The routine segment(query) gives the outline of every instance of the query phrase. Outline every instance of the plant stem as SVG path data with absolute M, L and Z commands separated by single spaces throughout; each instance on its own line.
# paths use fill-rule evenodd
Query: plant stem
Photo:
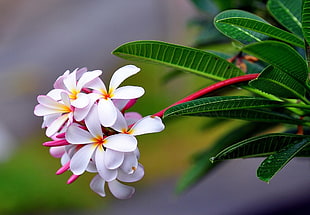
M 202 89 L 184 98 L 173 104 L 158 112 L 152 115 L 154 116 L 163 117 L 165 111 L 170 108 L 176 105 L 190 101 L 196 99 L 205 95 L 206 94 L 214 91 L 227 86 L 243 82 L 252 80 L 258 77 L 259 73 L 254 73 L 256 74 L 248 74 L 231 78 L 226 80 L 221 81 Z

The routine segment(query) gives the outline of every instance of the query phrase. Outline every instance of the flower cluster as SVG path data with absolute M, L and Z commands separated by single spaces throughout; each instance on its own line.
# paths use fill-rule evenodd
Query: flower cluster
M 43 122 L 42 127 L 46 129 L 46 135 L 52 140 L 42 144 L 50 148 L 50 154 L 55 157 L 60 158 L 62 166 L 55 174 L 61 174 L 67 171 L 72 171 L 72 176 L 67 180 L 68 185 L 74 181 L 85 172 L 96 173 L 90 184 L 91 189 L 101 196 L 105 197 L 105 184 L 107 184 L 111 192 L 116 198 L 123 199 L 130 198 L 133 194 L 135 190 L 133 187 L 123 184 L 140 180 L 144 174 L 143 166 L 138 162 L 139 156 L 139 151 L 137 145 L 137 140 L 135 136 L 148 133 L 160 132 L 165 128 L 160 118 L 156 116 L 150 116 L 142 117 L 139 113 L 126 111 L 135 104 L 136 100 L 144 94 L 144 89 L 136 86 L 119 86 L 123 81 L 129 77 L 139 72 L 139 68 L 133 65 L 127 65 L 118 69 L 113 75 L 108 88 L 99 77 L 103 72 L 100 70 L 89 71 L 85 68 L 77 69 L 72 72 L 67 71 L 55 81 L 53 90 L 44 95 L 39 95 L 37 98 L 39 104 L 34 108 L 34 114 L 43 117 Z

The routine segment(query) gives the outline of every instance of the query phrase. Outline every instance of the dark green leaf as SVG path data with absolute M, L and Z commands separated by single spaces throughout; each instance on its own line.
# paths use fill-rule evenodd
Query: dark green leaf
M 291 47 L 286 44 L 280 42 L 274 41 L 262 41 L 264 42 L 255 43 L 248 45 L 243 48 L 243 51 L 260 59 L 270 64 L 276 68 L 286 73 L 302 84 L 305 85 L 308 75 L 308 71 L 306 62 L 303 57 Z
M 279 122 L 291 124 L 301 124 L 306 123 L 302 120 L 296 119 L 288 115 L 283 114 L 265 109 L 268 108 L 283 107 L 281 102 L 257 97 L 229 96 L 224 96 L 220 97 L 209 97 L 198 99 L 188 102 L 177 105 L 170 108 L 164 113 L 164 117 L 173 116 L 200 116 L 222 118 L 239 119 L 251 121 L 270 122 Z
M 286 73 L 281 70 L 275 68 L 271 66 L 270 66 L 263 70 L 263 71 L 259 76 L 258 78 L 253 80 L 254 81 L 249 82 L 249 85 L 258 89 L 264 92 L 280 97 L 287 98 L 304 99 L 305 92 L 305 88 L 302 84 Z
M 302 0 L 269 0 L 267 3 L 267 8 L 271 14 L 272 14 L 275 19 L 289 30 L 297 35 L 302 38 L 303 37 L 301 23 L 301 22 Z
M 218 23 L 222 23 L 229 24 L 233 26 L 244 28 L 253 31 L 264 34 L 266 35 L 291 44 L 295 46 L 304 47 L 304 42 L 298 37 L 288 32 L 273 26 L 268 23 L 249 18 L 236 17 L 232 17 L 230 18 L 226 18 L 217 20 L 216 22 Z
M 302 15 L 302 29 L 304 37 L 308 44 L 310 44 L 310 0 L 304 0 L 303 10 Z
M 212 161 L 218 161 L 231 159 L 267 156 L 273 154 L 278 151 L 290 144 L 301 141 L 306 138 L 310 138 L 309 136 L 299 135 L 284 133 L 275 133 L 271 134 L 268 134 L 250 138 L 237 143 L 226 148 L 222 151 L 212 158 Z
M 112 52 L 115 55 L 126 59 L 143 61 L 155 63 L 186 71 L 208 78 L 219 81 L 227 79 L 233 77 L 245 74 L 239 69 L 232 64 L 226 61 L 226 60 L 215 55 L 198 49 L 178 45 L 157 41 L 136 41 L 124 44 L 117 48 Z
M 299 157 L 310 157 L 310 146 L 309 146 L 307 147 L 306 147 L 300 151 L 297 155 Z
M 262 180 L 268 182 L 269 182 L 272 177 L 279 171 L 297 154 L 304 148 L 309 145 L 310 141 L 309 136 L 308 138 L 304 137 L 303 139 L 298 139 L 282 148 L 280 150 L 273 154 L 268 156 L 261 164 L 257 170 L 257 177 Z
M 243 139 L 251 136 L 255 134 L 259 131 L 263 131 L 270 128 L 273 125 L 269 123 L 256 123 L 250 123 L 246 123 L 242 125 L 237 127 L 225 134 L 219 139 L 210 147 L 196 155 L 193 160 L 193 163 L 189 170 L 185 172 L 185 173 L 178 182 L 176 189 L 177 189 L 177 192 L 182 192 L 192 186 L 199 181 L 213 170 L 219 163 L 212 164 L 209 159 L 214 155 L 218 153 L 223 149 Z
M 253 31 L 243 28 L 224 23 L 219 22 L 219 20 L 223 20 L 223 19 L 235 17 L 236 18 L 249 18 L 255 20 L 262 21 L 260 22 L 265 22 L 263 19 L 251 13 L 240 10 L 227 10 L 217 15 L 214 20 L 215 27 L 221 32 L 225 35 L 231 38 L 239 41 L 244 44 L 247 44 L 260 41 L 265 40 L 268 38 L 266 35 Z

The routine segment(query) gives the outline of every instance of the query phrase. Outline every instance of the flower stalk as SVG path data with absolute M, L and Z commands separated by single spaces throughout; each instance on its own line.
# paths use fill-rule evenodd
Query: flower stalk
M 162 118 L 165 112 L 165 111 L 174 106 L 180 104 L 196 99 L 214 91 L 222 88 L 228 86 L 235 84 L 252 80 L 258 77 L 259 74 L 257 73 L 253 74 L 248 74 L 231 78 L 229 79 L 218 82 L 200 90 L 180 100 L 173 104 L 154 114 L 153 116 L 157 116 Z

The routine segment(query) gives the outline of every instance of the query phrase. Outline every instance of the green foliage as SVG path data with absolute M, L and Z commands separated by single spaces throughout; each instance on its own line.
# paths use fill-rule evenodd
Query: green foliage
M 241 50 L 256 57 L 268 63 L 278 69 L 286 73 L 290 76 L 303 84 L 304 84 L 308 77 L 307 65 L 303 57 L 296 51 L 290 46 L 280 42 L 274 41 L 263 41 L 258 43 L 254 43 L 246 46 Z
M 257 170 L 257 177 L 264 181 L 269 182 L 272 177 L 280 170 L 293 158 L 304 148 L 310 144 L 310 142 L 309 138 L 305 138 L 300 141 L 297 141 L 290 144 L 280 149 L 280 150 L 269 156 L 263 161 Z
M 246 139 L 232 145 L 226 148 L 213 157 L 211 158 L 212 162 L 230 159 L 244 158 L 255 157 L 269 156 L 286 147 L 296 142 L 300 142 L 304 140 L 304 139 L 309 140 L 309 136 L 302 135 L 298 135 L 286 133 L 272 133 L 270 134 L 262 135 Z
M 238 26 L 241 30 L 242 28 L 250 30 L 254 32 L 257 32 L 282 41 L 289 43 L 296 46 L 303 47 L 304 47 L 304 42 L 298 37 L 288 32 L 273 26 L 268 23 L 256 19 L 244 17 L 232 17 L 230 18 L 224 18 L 216 20 L 216 23 L 219 27 L 219 23 L 230 24 L 227 26 L 235 26 L 238 30 Z M 231 35 L 231 37 L 234 37 L 233 32 L 229 31 L 228 31 L 227 35 Z M 259 41 L 259 39 L 256 40 Z
M 241 28 L 238 26 L 223 22 L 221 22 L 221 20 L 225 20 L 229 18 L 235 17 L 240 18 L 246 18 L 264 23 L 266 21 L 261 18 L 253 14 L 244 11 L 238 10 L 229 10 L 221 13 L 216 16 L 214 20 L 215 27 L 221 32 L 227 36 L 240 42 L 244 44 L 248 44 L 254 42 L 258 42 L 269 38 L 265 35 L 245 28 Z
M 213 155 L 217 155 L 220 151 L 234 143 L 238 142 L 246 138 L 256 134 L 259 130 L 259 132 L 264 131 L 272 127 L 274 124 L 269 123 L 253 122 L 248 122 L 236 127 L 228 132 L 228 133 L 224 135 L 219 139 L 210 147 L 203 151 L 197 154 L 193 159 L 192 165 L 188 171 L 186 171 L 184 175 L 179 181 L 176 188 L 177 192 L 181 192 L 189 188 L 194 185 L 201 180 L 212 170 L 219 167 L 220 162 L 213 163 L 209 162 Z
M 283 106 L 282 102 L 256 97 L 224 96 L 219 97 L 209 97 L 198 99 L 177 105 L 172 107 L 166 111 L 164 117 L 173 116 L 204 116 L 222 118 L 226 118 L 239 119 L 251 121 L 272 122 L 278 122 L 292 124 L 302 124 L 305 122 L 303 120 L 295 119 L 288 115 L 282 113 L 276 112 L 271 109 L 268 110 L 267 108 L 279 108 Z
M 281 24 L 286 28 L 297 35 L 298 36 L 302 38 L 303 37 L 301 19 L 302 2 L 303 0 L 269 0 L 267 4 L 267 8 L 271 15 Z
M 233 77 L 238 76 L 243 74 L 242 71 L 222 58 L 213 54 L 197 49 L 173 44 L 157 41 L 135 41 L 124 44 L 114 50 L 113 54 L 120 57 L 131 60 L 136 60 L 155 63 L 186 71 L 198 75 L 215 80 L 222 80 Z
M 208 91 L 208 94 L 190 97 L 179 102 L 163 110 L 163 117 L 195 116 L 243 120 L 249 125 L 261 125 L 267 123 L 271 126 L 258 127 L 251 129 L 239 128 L 228 133 L 218 140 L 212 147 L 201 153 L 194 160 L 194 164 L 179 182 L 177 190 L 181 191 L 195 184 L 211 171 L 218 162 L 229 159 L 256 157 L 267 157 L 257 170 L 257 178 L 267 182 L 292 159 L 297 156 L 307 157 L 310 155 L 309 136 L 303 135 L 303 131 L 310 125 L 309 118 L 310 114 L 309 67 L 306 59 L 310 59 L 309 43 L 310 39 L 310 0 L 269 0 L 266 5 L 269 12 L 277 22 L 275 26 L 255 14 L 241 10 L 227 10 L 220 13 L 214 18 L 214 25 L 220 32 L 234 41 L 238 53 L 232 56 L 227 53 L 218 53 L 157 41 L 135 41 L 122 45 L 112 52 L 113 54 L 126 59 L 150 62 L 195 74 L 205 78 L 217 81 L 214 85 L 209 86 L 205 89 L 222 89 L 227 86 L 234 87 L 242 87 L 242 92 L 247 91 L 246 96 L 235 93 L 228 95 L 214 96 L 214 90 Z M 219 9 L 222 1 L 192 0 L 201 11 L 208 12 L 208 5 Z M 281 133 L 273 133 L 265 129 L 280 124 L 285 131 Z M 290 134 L 286 131 L 293 126 L 297 128 L 298 134 Z M 259 74 L 255 76 L 247 75 L 253 72 Z M 241 77 L 253 77 L 250 81 Z M 209 163 L 210 158 L 215 164 Z M 229 138 L 233 134 L 233 138 Z
M 310 44 L 310 2 L 309 0 L 305 0 L 304 3 L 303 11 L 302 16 L 302 29 L 304 37 L 308 44 Z
M 305 97 L 305 88 L 303 84 L 282 70 L 277 69 L 272 66 L 269 66 L 261 72 L 260 76 L 256 79 L 250 82 L 249 84 L 254 87 L 267 93 L 272 94 L 279 97 L 286 98 L 292 98 L 299 99 L 307 101 Z

